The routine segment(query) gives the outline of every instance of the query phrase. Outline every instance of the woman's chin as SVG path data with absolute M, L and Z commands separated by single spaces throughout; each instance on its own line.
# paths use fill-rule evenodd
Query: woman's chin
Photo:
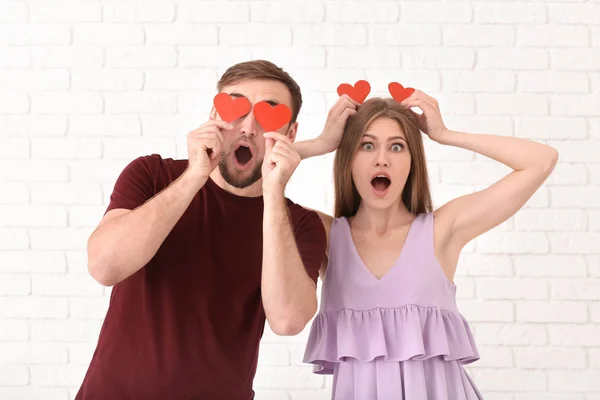
M 371 187 L 369 187 L 367 193 L 363 193 L 359 190 L 359 194 L 361 198 L 361 203 L 363 203 L 370 208 L 379 209 L 385 209 L 393 206 L 400 201 L 400 194 L 396 193 L 388 189 L 384 191 L 379 191 L 371 190 Z

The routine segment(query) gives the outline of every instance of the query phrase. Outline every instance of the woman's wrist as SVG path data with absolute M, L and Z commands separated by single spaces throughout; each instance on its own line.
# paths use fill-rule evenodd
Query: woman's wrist
M 443 128 L 437 133 L 433 135 L 429 135 L 430 138 L 437 143 L 444 145 L 450 145 L 451 143 L 450 139 L 456 132 L 450 130 L 446 128 Z
M 321 138 L 317 137 L 318 138 L 296 142 L 294 145 L 301 157 L 301 159 L 304 159 L 329 153 L 335 150 L 335 146 L 329 143 Z
M 339 144 L 319 136 L 315 139 L 316 143 L 316 147 L 320 149 L 321 150 L 321 154 L 325 154 L 330 153 L 336 150 Z

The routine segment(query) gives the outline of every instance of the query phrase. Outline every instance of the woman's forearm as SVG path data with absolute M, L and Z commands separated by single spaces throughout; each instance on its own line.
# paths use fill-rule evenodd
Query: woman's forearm
M 515 170 L 523 170 L 530 167 L 549 166 L 554 166 L 558 157 L 558 153 L 556 149 L 544 144 L 525 139 L 487 134 L 474 134 L 447 130 L 444 134 L 439 136 L 438 143 L 470 150 L 502 163 Z
M 335 150 L 335 148 L 332 148 L 318 138 L 306 140 L 294 143 L 294 145 L 299 154 L 302 159 L 306 159 L 312 157 L 323 155 Z

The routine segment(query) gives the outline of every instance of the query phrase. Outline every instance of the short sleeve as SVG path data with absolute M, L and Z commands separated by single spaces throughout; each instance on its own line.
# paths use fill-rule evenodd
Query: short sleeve
M 327 239 L 325 229 L 322 222 L 317 213 L 310 211 L 303 216 L 294 228 L 296 243 L 299 253 L 307 273 L 312 280 L 317 283 L 320 269 L 326 253 Z
M 126 209 L 133 210 L 142 205 L 155 195 L 155 178 L 156 169 L 155 165 L 160 162 L 155 156 L 144 156 L 136 159 L 129 163 L 121 173 L 116 182 L 112 193 L 110 197 L 110 202 L 106 211 L 107 212 L 113 209 Z

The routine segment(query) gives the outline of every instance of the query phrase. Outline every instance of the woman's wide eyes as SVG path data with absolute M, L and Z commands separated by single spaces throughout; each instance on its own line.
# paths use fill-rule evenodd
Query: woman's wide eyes
M 399 152 L 403 150 L 404 146 L 401 144 L 395 143 L 397 144 L 393 144 L 390 148 L 393 152 Z M 369 151 L 374 150 L 374 146 L 373 144 L 368 142 L 369 143 L 363 143 L 361 147 L 362 147 L 363 150 Z

